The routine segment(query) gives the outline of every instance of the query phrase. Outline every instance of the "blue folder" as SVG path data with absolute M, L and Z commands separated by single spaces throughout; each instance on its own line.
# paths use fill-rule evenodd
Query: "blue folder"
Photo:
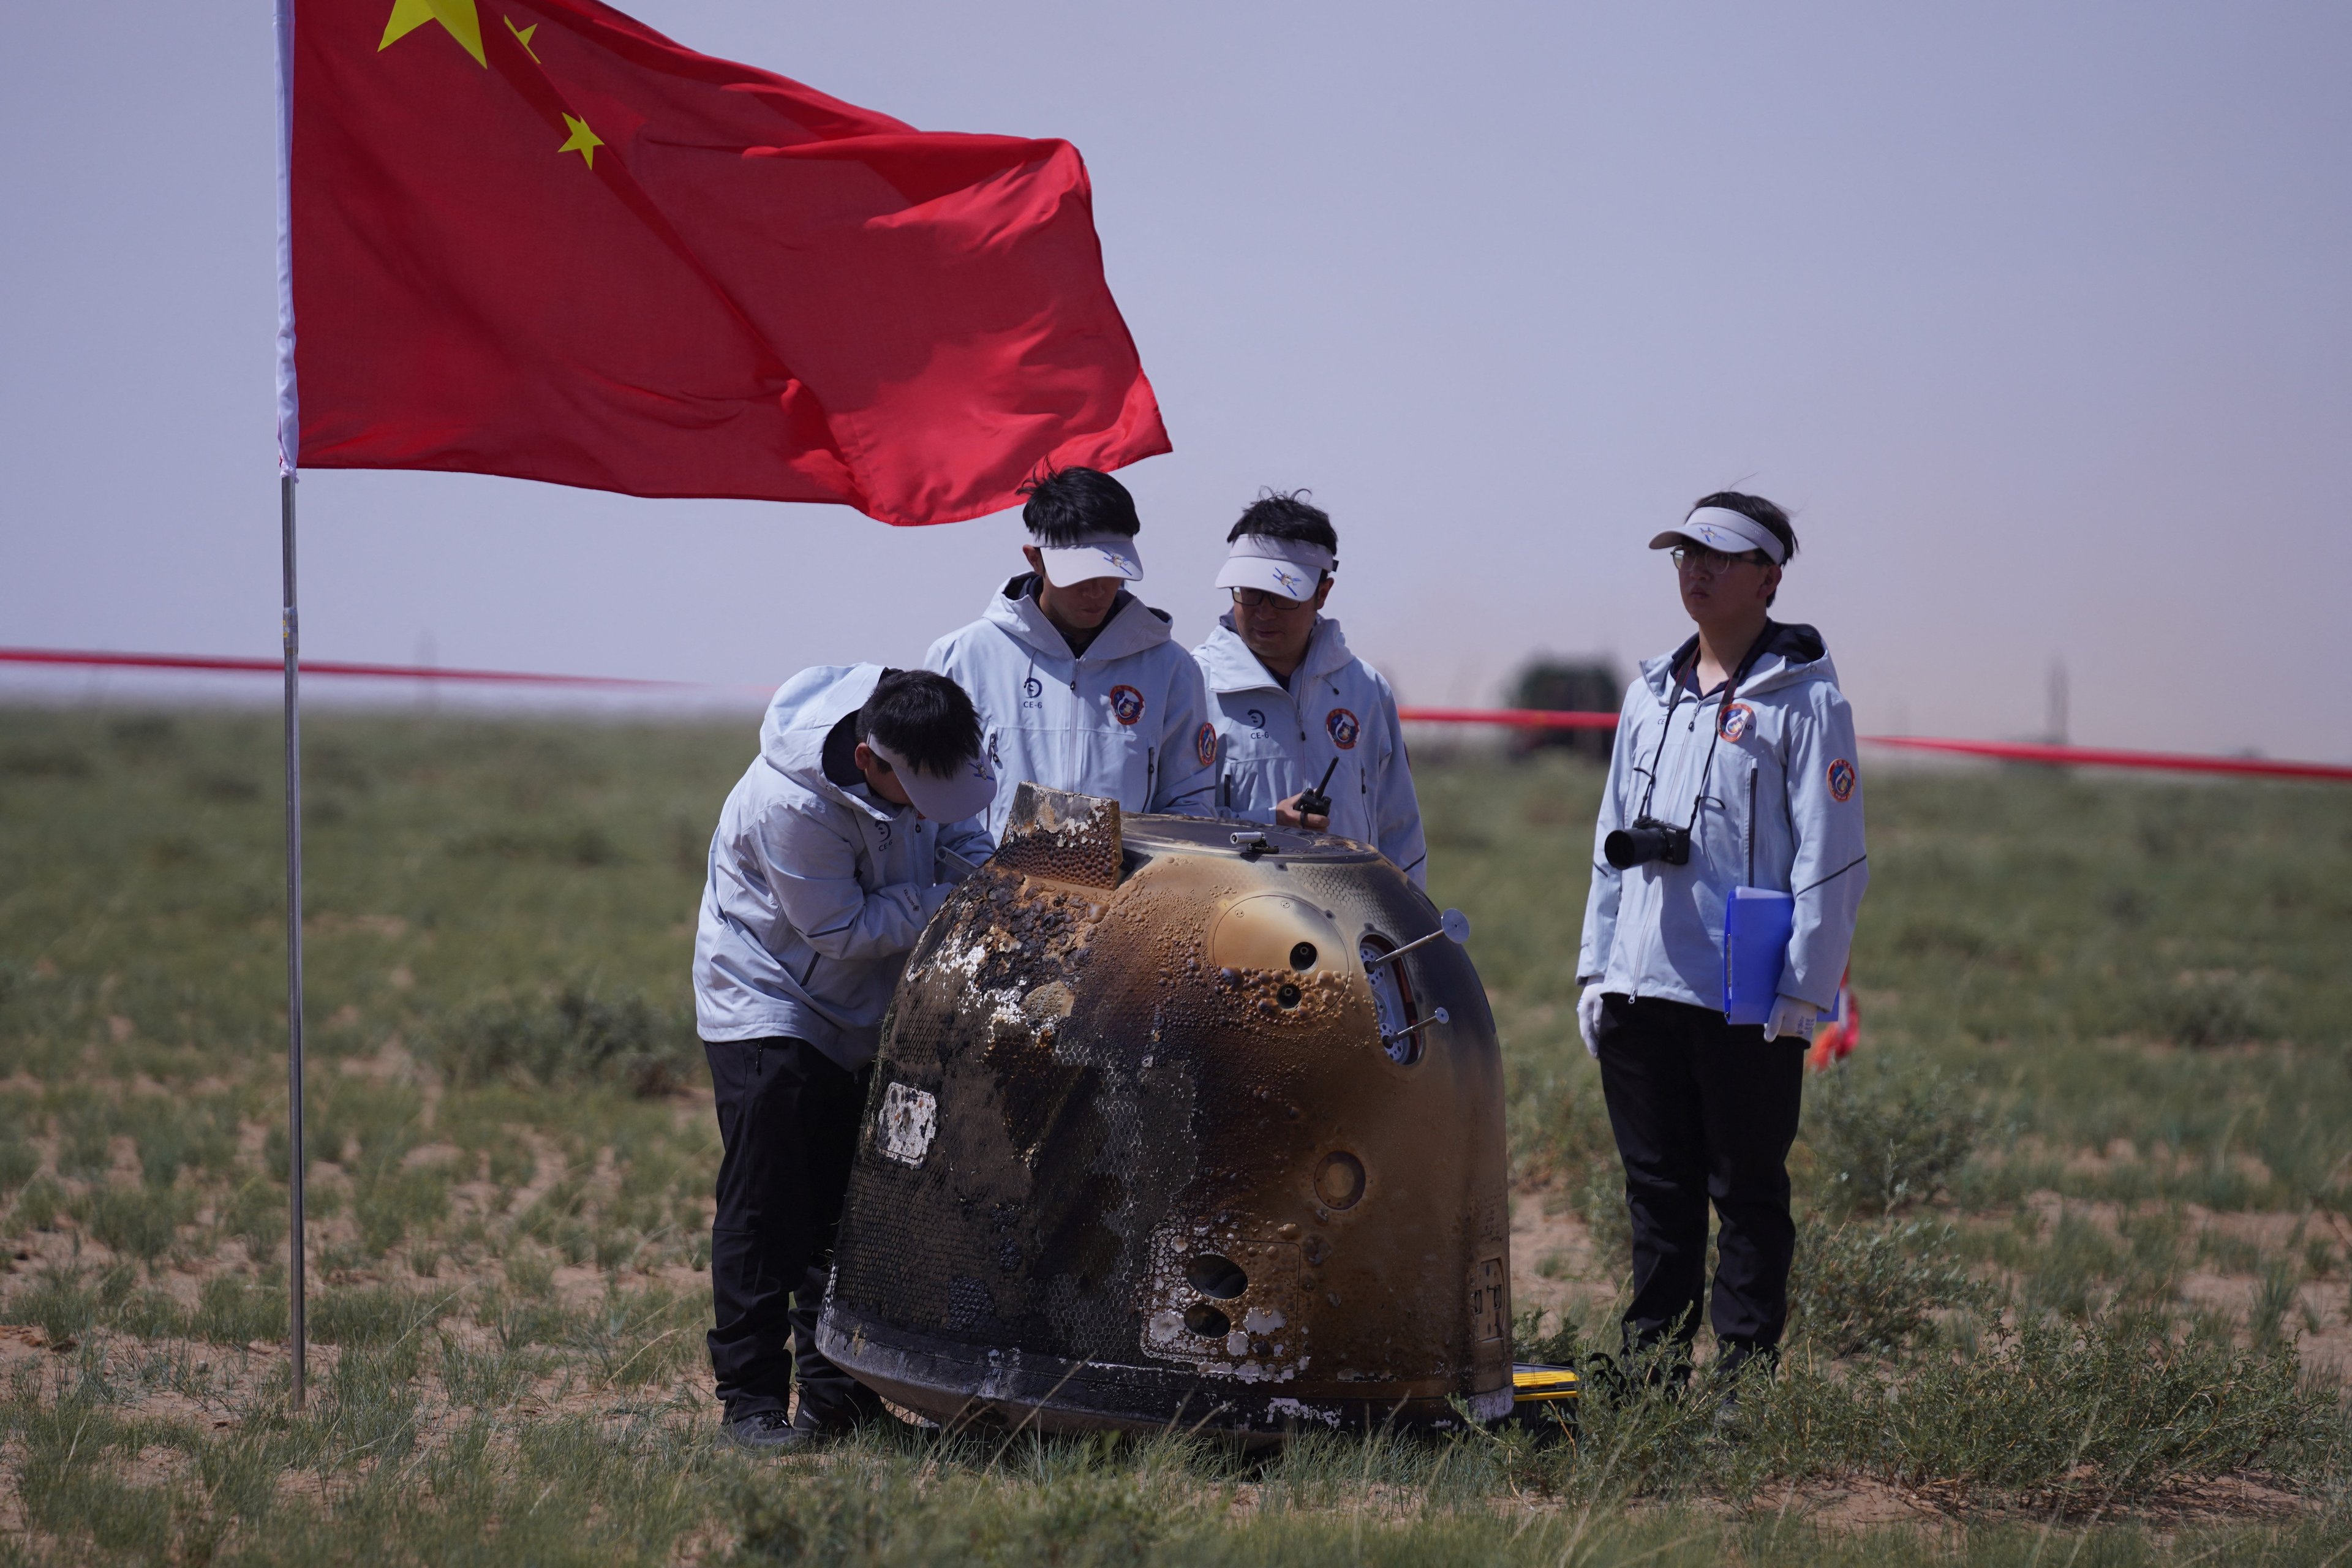
M 1724 1007 L 1727 1022 L 1736 1025 L 1763 1025 L 1771 1016 L 1793 925 L 1793 898 L 1790 893 L 1748 887 L 1733 888 L 1726 903 L 1724 938 Z

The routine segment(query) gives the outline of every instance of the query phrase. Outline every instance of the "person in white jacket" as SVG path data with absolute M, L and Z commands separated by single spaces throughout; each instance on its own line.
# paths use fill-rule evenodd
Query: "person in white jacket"
M 1840 985 L 1868 874 L 1853 722 L 1822 639 L 1811 626 L 1774 622 L 1768 614 L 1798 542 L 1784 510 L 1759 496 L 1718 491 L 1651 543 L 1673 551 L 1683 604 L 1697 632 L 1673 653 L 1647 662 L 1626 693 L 1594 837 L 1594 865 L 1579 965 L 1580 1033 L 1595 1058 L 1625 1176 L 1634 1289 L 1622 1325 L 1628 1350 L 1689 1344 L 1708 1305 L 1724 1375 L 1754 1360 L 1771 1366 L 1787 1320 L 1787 1283 L 1795 1242 L 1785 1161 L 1798 1128 L 1806 1039 Z M 1795 914 L 1773 1008 L 1765 1025 L 1732 1025 L 1725 1016 L 1724 904 L 1740 885 L 1792 894 Z M 1720 1219 L 1711 1303 L 1705 1302 L 1709 1202 Z
M 1328 832 L 1374 847 L 1419 886 L 1426 886 L 1423 831 L 1393 694 L 1383 677 L 1350 652 L 1338 622 L 1322 615 L 1335 581 L 1337 534 L 1328 514 L 1296 493 L 1268 492 L 1246 509 L 1228 534 L 1230 552 L 1214 583 L 1232 594 L 1232 607 L 1194 655 L 1208 686 L 1217 731 L 1215 803 L 1218 812 L 1252 821 Z M 1318 785 L 1329 801 L 1328 814 L 1300 812 L 1300 795 Z
M 953 679 L 971 693 L 981 713 L 986 752 L 999 783 L 988 830 L 1000 835 L 1021 782 L 1116 800 L 1125 811 L 1209 816 L 1216 739 L 1199 668 L 1171 636 L 1170 616 L 1135 598 L 1124 586 L 1143 575 L 1134 539 L 1141 527 L 1130 495 L 1116 479 L 1092 468 L 1061 468 L 1024 487 L 1027 571 L 991 595 L 982 618 L 936 642 L 926 656 L 926 667 Z
M 711 1071 L 722 1148 L 710 1252 L 715 1324 L 708 1337 L 727 1440 L 751 1448 L 796 1447 L 883 1415 L 878 1400 L 817 1352 L 814 1333 L 879 1027 L 908 951 L 960 879 L 993 847 L 977 819 L 996 794 L 971 701 L 951 679 L 867 664 L 805 669 L 779 688 L 761 729 L 760 753 L 724 803 L 710 847 L 692 966 L 698 1026 Z M 796 1372 L 800 1410 L 785 1418 Z

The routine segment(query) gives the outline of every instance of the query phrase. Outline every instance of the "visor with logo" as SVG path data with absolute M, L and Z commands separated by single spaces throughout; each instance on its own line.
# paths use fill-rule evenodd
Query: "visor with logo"
M 1140 580 L 1144 573 L 1133 538 L 1106 533 L 1090 535 L 1068 546 L 1038 545 L 1048 584 L 1062 589 L 1092 580 L 1113 578 L 1129 582 Z
M 1337 559 L 1331 551 L 1309 542 L 1245 533 L 1232 542 L 1230 552 L 1214 581 L 1215 587 L 1254 589 L 1303 603 L 1313 597 L 1324 574 L 1334 568 Z
M 926 818 L 942 824 L 958 822 L 986 810 L 994 800 L 997 782 L 983 752 L 968 757 L 945 775 L 919 769 L 877 739 L 868 736 L 866 743 L 877 757 L 888 763 L 915 808 Z
M 1744 514 L 1723 508 L 1707 507 L 1694 510 L 1679 528 L 1660 532 L 1649 542 L 1651 550 L 1666 549 L 1692 543 L 1729 555 L 1738 555 L 1759 550 L 1775 565 L 1785 562 L 1785 547 L 1770 531 Z

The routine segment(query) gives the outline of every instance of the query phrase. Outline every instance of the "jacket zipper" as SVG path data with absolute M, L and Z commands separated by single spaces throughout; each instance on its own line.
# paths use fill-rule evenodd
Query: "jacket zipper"
M 1746 830 L 1747 886 L 1755 887 L 1755 854 L 1757 806 L 1760 765 L 1751 763 L 1748 784 L 1748 796 Z

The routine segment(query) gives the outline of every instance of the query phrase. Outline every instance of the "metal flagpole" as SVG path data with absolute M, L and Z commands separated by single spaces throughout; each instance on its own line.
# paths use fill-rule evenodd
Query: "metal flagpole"
M 304 1009 L 299 661 L 299 622 L 296 544 L 296 479 L 291 473 L 281 476 L 281 537 L 282 541 L 285 776 L 288 930 L 288 1057 L 290 1216 L 289 1246 L 291 1405 L 299 1411 L 306 1398 L 304 1054 L 303 1037 Z
M 274 0 L 278 123 L 277 164 L 278 209 L 277 278 L 278 289 L 277 419 L 281 489 L 282 604 L 288 948 L 288 1064 L 289 1104 L 290 1404 L 299 1412 L 306 1402 L 307 1368 L 303 1009 L 304 1005 L 299 658 L 299 640 L 297 577 L 296 486 L 299 440 L 292 290 L 291 190 L 294 0 Z

